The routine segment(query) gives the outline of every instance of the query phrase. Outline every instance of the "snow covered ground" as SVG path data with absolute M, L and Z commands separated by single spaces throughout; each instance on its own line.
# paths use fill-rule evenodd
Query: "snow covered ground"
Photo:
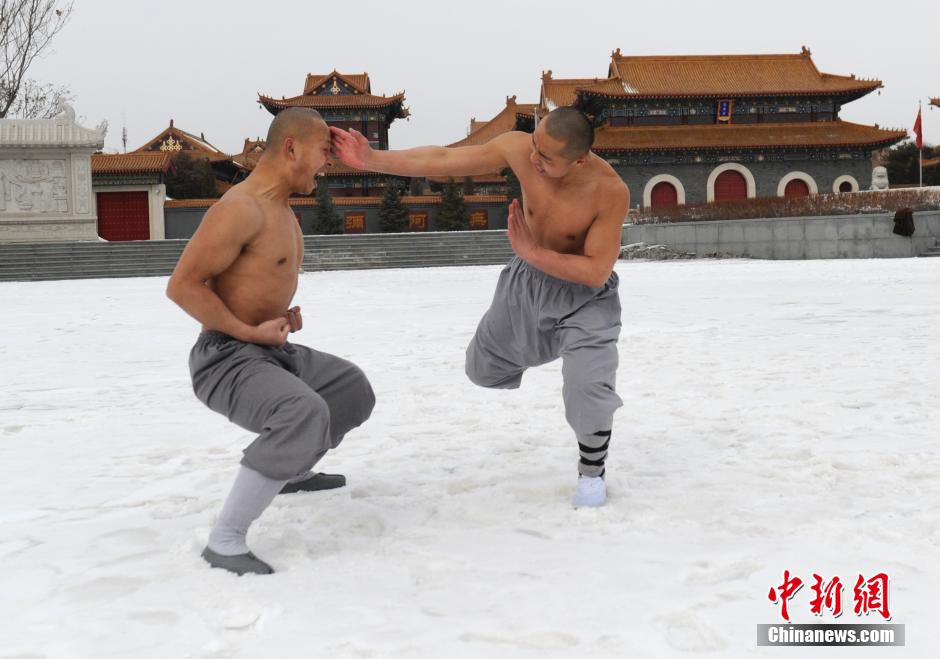
M 278 497 L 248 537 L 253 549 L 279 571 L 271 577 L 238 577 L 207 568 L 198 555 L 250 435 L 204 408 L 191 394 L 186 363 L 196 325 L 163 296 L 165 278 L 0 284 L 0 657 L 417 657 L 776 657 L 939 656 L 936 616 L 940 582 L 940 258 L 786 262 L 752 260 L 619 263 L 624 311 L 619 388 L 626 402 L 616 417 L 608 474 L 611 500 L 602 510 L 573 510 L 568 501 L 575 482 L 576 445 L 563 417 L 559 363 L 529 372 L 518 392 L 476 389 L 463 376 L 463 350 L 490 298 L 499 267 L 305 273 L 296 301 L 304 307 L 305 327 L 295 340 L 351 358 L 370 375 L 379 401 L 372 419 L 319 465 L 348 475 L 349 487 L 331 492 Z M 907 624 L 905 649 L 757 648 L 755 625 L 782 620 L 767 591 L 780 584 L 787 569 L 808 584 L 789 602 L 793 622 L 818 622 L 808 609 L 813 572 L 847 583 L 842 623 L 882 621 L 854 615 L 851 590 L 857 575 L 889 574 L 892 622 Z

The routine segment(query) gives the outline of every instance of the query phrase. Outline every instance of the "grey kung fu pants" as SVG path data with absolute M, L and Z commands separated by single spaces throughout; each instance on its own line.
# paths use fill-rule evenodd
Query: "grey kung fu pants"
M 614 412 L 623 404 L 615 389 L 619 356 L 617 346 L 621 325 L 621 308 L 618 291 L 619 277 L 613 272 L 603 287 L 597 289 L 551 277 L 515 256 L 501 272 L 491 306 L 482 319 L 466 352 L 466 372 L 471 381 L 483 387 L 512 389 L 519 387 L 525 370 L 554 360 L 560 356 L 563 361 L 563 396 L 566 419 L 578 437 L 583 452 L 579 471 L 584 475 L 603 475 L 603 464 L 585 465 L 592 452 L 598 457 L 605 458 Z
M 259 435 L 243 452 L 242 464 L 271 479 L 287 480 L 307 471 L 330 449 L 337 446 L 348 431 L 359 426 L 369 418 L 375 403 L 374 393 L 364 373 L 355 365 L 338 357 L 289 342 L 280 348 L 242 342 L 220 332 L 208 331 L 200 335 L 191 351 L 189 363 L 195 395 L 206 405 L 238 425 Z

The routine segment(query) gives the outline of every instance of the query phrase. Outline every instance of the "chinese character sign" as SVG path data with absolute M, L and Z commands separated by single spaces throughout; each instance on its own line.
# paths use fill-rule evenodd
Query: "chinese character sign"
M 866 616 L 872 613 L 878 614 L 885 620 L 891 620 L 889 605 L 889 576 L 885 573 L 881 572 L 868 579 L 859 574 L 852 590 L 854 605 L 853 610 L 856 616 Z M 809 602 L 809 610 L 812 615 L 822 616 L 827 610 L 833 619 L 840 617 L 843 612 L 843 594 L 845 590 L 844 584 L 838 575 L 827 580 L 821 575 L 813 573 L 813 580 L 810 589 L 813 596 Z M 792 575 L 789 570 L 784 570 L 782 583 L 771 587 L 768 593 L 769 602 L 780 605 L 780 615 L 786 621 L 790 623 L 791 601 L 801 589 L 805 582 L 798 576 Z
M 364 213 L 347 212 L 345 215 L 345 233 L 361 233 L 365 232 L 365 221 L 366 217 Z

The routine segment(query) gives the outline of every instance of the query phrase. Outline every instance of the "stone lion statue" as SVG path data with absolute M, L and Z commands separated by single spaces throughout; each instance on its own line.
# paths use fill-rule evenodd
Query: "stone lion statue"
M 55 119 L 64 122 L 74 122 L 76 117 L 75 111 L 70 104 L 62 99 L 58 99 L 56 106 L 56 110 Z

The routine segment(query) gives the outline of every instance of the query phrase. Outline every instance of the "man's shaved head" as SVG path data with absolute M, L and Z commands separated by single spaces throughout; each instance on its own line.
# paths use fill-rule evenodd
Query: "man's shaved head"
M 319 112 L 310 108 L 295 108 L 281 110 L 274 118 L 270 125 L 267 135 L 265 149 L 276 152 L 288 137 L 292 137 L 298 140 L 302 140 L 308 136 L 322 130 L 328 132 L 328 127 Z
M 551 137 L 565 143 L 564 156 L 575 160 L 587 154 L 593 144 L 594 138 L 594 130 L 592 124 L 583 113 L 573 107 L 562 107 L 554 110 L 548 114 L 544 120 L 545 130 Z

